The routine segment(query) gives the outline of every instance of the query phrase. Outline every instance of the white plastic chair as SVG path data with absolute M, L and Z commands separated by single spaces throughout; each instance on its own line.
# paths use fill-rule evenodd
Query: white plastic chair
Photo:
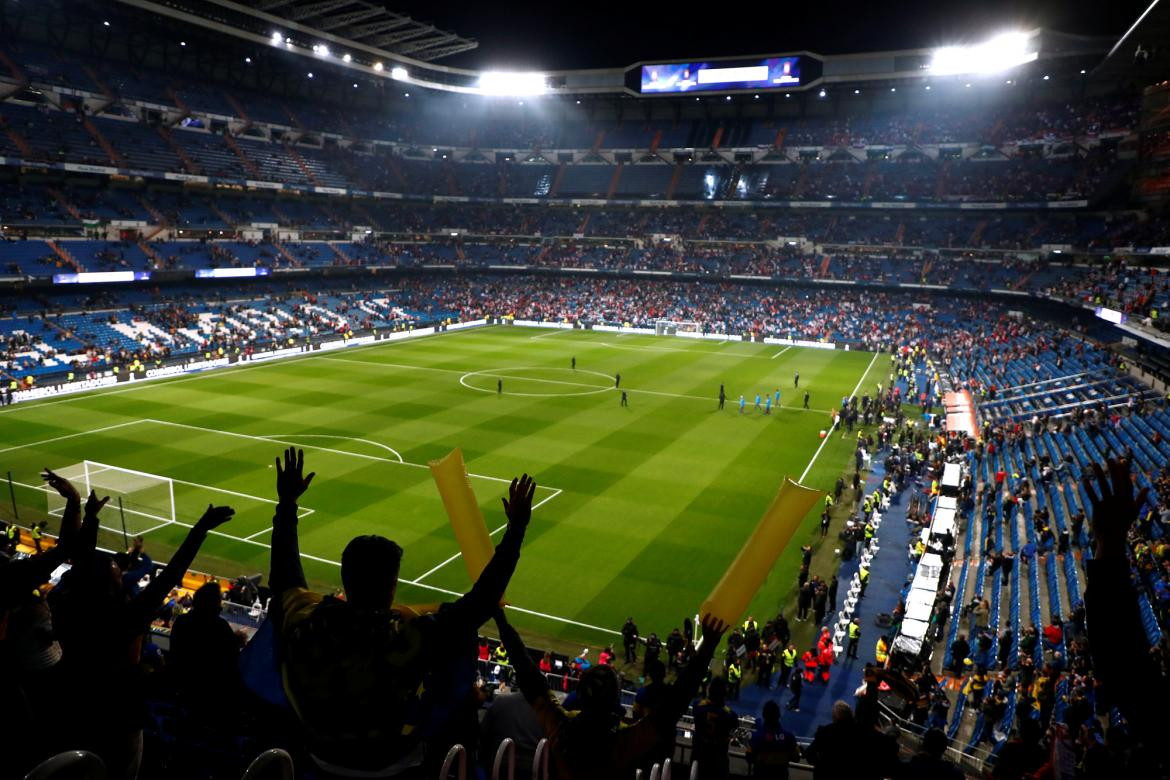
M 86 751 L 75 750 L 61 753 L 50 758 L 41 763 L 25 776 L 24 780 L 51 780 L 67 770 L 72 778 L 84 778 L 84 780 L 106 780 L 106 770 L 104 764 L 98 756 Z

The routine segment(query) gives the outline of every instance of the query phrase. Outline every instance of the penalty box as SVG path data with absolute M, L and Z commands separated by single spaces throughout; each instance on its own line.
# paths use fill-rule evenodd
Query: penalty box
M 245 536 L 220 533 L 215 534 L 251 543 L 271 531 L 270 512 L 276 500 L 242 492 L 98 461 L 81 461 L 53 470 L 74 482 L 80 491 L 97 490 L 100 496 L 111 495 L 111 502 L 102 515 L 102 528 L 121 533 L 123 519 L 127 535 L 142 535 L 173 525 L 189 527 L 195 523 L 208 502 L 233 505 L 238 516 L 264 510 L 263 528 Z M 395 450 L 386 445 L 352 436 L 290 433 L 262 436 L 149 418 L 17 446 L 13 449 L 25 449 L 65 438 L 83 438 L 117 428 L 159 427 L 196 433 L 299 448 L 398 467 L 430 470 L 427 465 L 407 461 Z M 384 450 L 388 456 L 375 455 L 302 442 L 301 438 L 357 442 Z M 44 484 L 25 486 L 38 488 L 47 494 L 50 514 L 61 516 L 65 502 Z M 535 509 L 560 494 L 562 489 L 542 485 L 537 488 Z M 510 484 L 511 479 L 469 472 L 470 479 Z M 301 507 L 298 515 L 303 518 L 314 513 L 313 508 Z M 122 498 L 121 517 L 118 512 L 118 497 Z M 502 527 L 490 532 L 495 535 Z

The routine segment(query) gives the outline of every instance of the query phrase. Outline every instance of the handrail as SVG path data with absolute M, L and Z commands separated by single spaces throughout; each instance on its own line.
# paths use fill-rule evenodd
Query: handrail
M 538 743 L 534 754 L 532 780 L 546 780 L 550 777 L 549 770 L 549 748 L 547 738 L 542 738 Z
M 96 754 L 86 751 L 74 750 L 58 754 L 42 762 L 25 776 L 24 780 L 50 780 L 55 777 L 63 770 L 69 770 L 70 776 L 80 777 L 86 780 L 106 780 L 106 770 L 103 762 Z M 76 770 L 80 770 L 85 774 L 78 774 Z
M 250 764 L 240 780 L 248 780 L 261 776 L 266 776 L 265 773 L 275 765 L 279 768 L 281 780 L 294 780 L 294 765 L 293 760 L 289 753 L 281 749 L 270 749 L 260 753 Z
M 493 763 L 492 772 L 492 780 L 500 780 L 500 769 L 506 755 L 508 762 L 507 780 L 514 780 L 516 759 L 516 750 L 514 740 L 510 738 L 505 738 L 501 742 L 496 752 Z
M 449 750 L 443 762 L 439 776 L 439 780 L 446 780 L 449 778 L 451 766 L 457 757 L 459 761 L 457 776 L 458 780 L 466 780 L 466 772 L 467 756 L 465 748 L 460 744 L 455 744 Z

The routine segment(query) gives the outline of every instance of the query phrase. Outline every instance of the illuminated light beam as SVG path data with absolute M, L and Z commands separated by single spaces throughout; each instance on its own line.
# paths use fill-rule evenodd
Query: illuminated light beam
M 935 50 L 928 68 L 932 75 L 983 74 L 995 73 L 1037 60 L 1038 52 L 1030 45 L 1034 34 L 1024 32 L 1003 33 L 985 42 L 968 46 L 957 46 L 943 47 Z
M 478 91 L 485 95 L 508 96 L 534 96 L 546 93 L 549 89 L 546 76 L 538 72 L 520 72 L 486 71 L 481 74 L 478 83 Z

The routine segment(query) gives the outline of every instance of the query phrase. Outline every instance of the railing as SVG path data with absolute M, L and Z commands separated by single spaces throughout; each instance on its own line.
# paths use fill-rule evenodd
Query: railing
M 886 703 L 878 702 L 879 721 L 885 725 L 893 725 L 899 731 L 899 744 L 912 752 L 917 752 L 927 729 L 897 715 Z M 990 768 L 993 757 L 991 751 L 978 747 L 970 748 L 966 751 L 948 744 L 944 757 L 953 763 L 968 776 L 982 776 L 986 768 Z

